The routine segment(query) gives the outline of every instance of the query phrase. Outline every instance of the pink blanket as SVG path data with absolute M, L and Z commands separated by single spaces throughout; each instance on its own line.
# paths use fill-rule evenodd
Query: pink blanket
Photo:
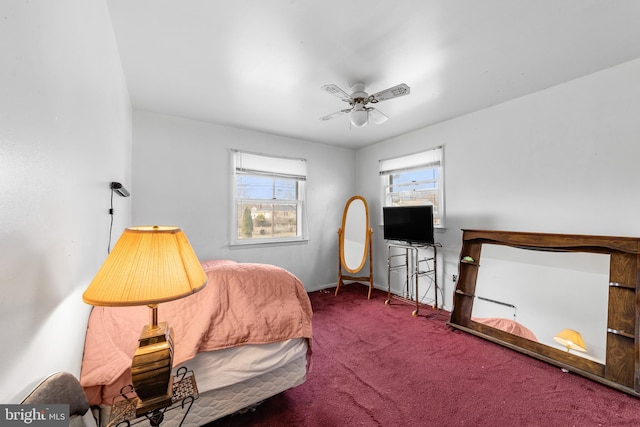
M 472 318 L 471 320 L 476 322 L 481 323 L 494 328 L 499 329 L 512 334 L 537 342 L 538 340 L 533 332 L 521 324 L 513 320 L 502 318 Z
M 172 329 L 174 337 L 174 366 L 194 358 L 198 353 L 248 344 L 270 343 L 295 338 L 312 338 L 312 310 L 308 296 L 302 284 L 294 275 L 283 269 L 272 265 L 240 263 L 232 261 L 207 261 L 202 264 L 209 280 L 204 289 L 188 297 L 158 305 L 158 322 L 167 321 Z M 121 387 L 131 383 L 130 365 L 142 327 L 150 322 L 150 308 L 143 307 L 94 307 L 89 319 L 80 380 L 92 404 L 110 404 L 114 396 L 118 395 Z

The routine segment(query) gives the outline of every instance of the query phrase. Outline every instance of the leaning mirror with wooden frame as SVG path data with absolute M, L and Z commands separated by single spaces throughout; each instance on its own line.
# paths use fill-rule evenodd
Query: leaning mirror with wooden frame
M 368 205 L 365 199 L 361 196 L 352 196 L 345 205 L 342 220 L 342 224 L 338 231 L 338 281 L 335 293 L 337 295 L 340 287 L 345 285 L 345 281 L 367 281 L 369 286 L 368 297 L 370 299 L 373 286 L 372 245 L 371 239 L 372 231 L 370 226 Z M 369 276 L 351 276 L 357 273 L 363 270 L 367 262 L 367 258 L 369 262 Z M 348 273 L 344 275 L 343 270 Z
M 637 292 L 640 281 L 640 242 L 638 238 L 475 230 L 463 230 L 463 238 L 459 267 L 459 277 L 454 296 L 454 304 L 449 325 L 484 338 L 582 375 L 633 395 L 640 396 L 640 363 L 636 354 L 639 316 Z

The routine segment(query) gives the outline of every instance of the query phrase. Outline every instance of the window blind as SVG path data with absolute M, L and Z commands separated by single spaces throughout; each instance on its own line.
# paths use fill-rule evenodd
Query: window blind
M 234 151 L 235 165 L 235 169 L 236 173 L 277 176 L 285 178 L 292 178 L 301 181 L 305 181 L 307 174 L 307 165 L 305 159 L 278 157 L 264 155 L 237 151 Z
M 386 159 L 380 160 L 379 167 L 380 175 L 388 175 L 396 173 L 405 172 L 430 166 L 440 166 L 442 163 L 442 159 L 443 147 L 441 146 L 426 151 L 396 158 Z

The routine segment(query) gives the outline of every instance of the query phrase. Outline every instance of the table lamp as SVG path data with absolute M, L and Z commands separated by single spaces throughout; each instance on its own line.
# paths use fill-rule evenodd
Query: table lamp
M 568 353 L 571 350 L 578 350 L 576 351 L 586 352 L 587 350 L 586 346 L 580 333 L 574 330 L 570 329 L 565 329 L 560 332 L 554 336 L 554 340 L 566 347 Z
M 147 305 L 151 310 L 151 323 L 143 327 L 139 342 L 132 361 L 132 384 L 139 400 L 136 412 L 142 414 L 171 405 L 173 378 L 171 374 L 173 357 L 173 334 L 167 322 L 158 323 L 158 304 L 188 296 L 204 288 L 207 282 L 207 277 L 186 236 L 180 228 L 172 226 L 140 226 L 128 228 L 124 231 L 95 277 L 83 295 L 83 301 L 94 306 L 128 306 Z

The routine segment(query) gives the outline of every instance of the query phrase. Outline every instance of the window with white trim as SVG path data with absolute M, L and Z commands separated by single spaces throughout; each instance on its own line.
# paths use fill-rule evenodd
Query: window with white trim
M 233 150 L 232 157 L 234 177 L 233 182 L 233 209 L 231 231 L 231 244 L 247 244 L 303 241 L 307 239 L 305 211 L 305 184 L 307 172 L 305 159 L 286 158 L 238 151 Z
M 445 227 L 444 206 L 444 174 L 443 155 L 444 147 L 440 146 L 426 151 L 405 156 L 380 161 L 379 167 L 383 191 L 383 206 L 406 206 L 432 204 L 434 208 L 434 226 L 440 228 Z

